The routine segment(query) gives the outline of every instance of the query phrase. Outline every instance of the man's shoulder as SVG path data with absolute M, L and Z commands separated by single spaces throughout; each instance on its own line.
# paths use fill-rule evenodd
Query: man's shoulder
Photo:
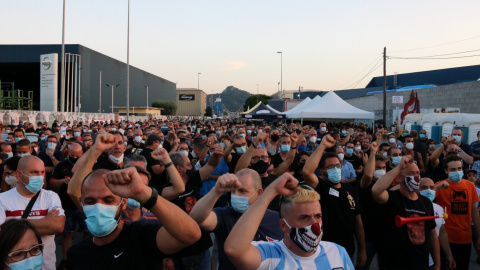
M 17 187 L 13 188 L 7 191 L 0 193 L 0 201 L 1 203 L 2 199 L 6 199 L 5 200 L 8 198 L 18 196 L 20 195 L 16 189 L 16 188 Z

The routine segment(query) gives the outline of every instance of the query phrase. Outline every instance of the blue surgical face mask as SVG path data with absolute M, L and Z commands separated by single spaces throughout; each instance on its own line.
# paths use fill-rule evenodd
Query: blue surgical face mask
M 29 182 L 30 183 L 26 184 L 21 180 L 23 184 L 25 184 L 25 186 L 31 193 L 35 193 L 39 192 L 42 188 L 44 184 L 44 179 L 43 175 L 35 176 L 28 176 L 24 173 L 21 171 L 20 171 L 23 175 L 29 178 Z
M 347 148 L 346 151 L 346 155 L 350 156 L 351 155 L 353 154 L 353 149 L 349 148 Z
M 225 150 L 226 148 L 226 144 L 222 142 L 219 144 L 222 145 Z
M 47 147 L 49 148 L 47 149 L 54 150 L 55 150 L 56 146 L 56 144 L 52 142 L 49 142 Z
M 238 154 L 242 154 L 246 152 L 246 146 L 241 146 L 243 147 L 238 147 L 237 146 L 236 151 Z
M 290 145 L 281 145 L 281 151 L 284 152 L 289 152 L 291 147 Z
M 298 151 L 305 151 L 307 149 L 307 145 L 299 145 L 298 147 Z
M 205 137 L 207 136 L 203 135 L 202 136 L 202 140 L 205 140 Z
M 400 162 L 402 157 L 400 156 L 396 156 L 392 157 L 392 164 L 396 166 L 398 166 Z
M 119 205 L 106 205 L 98 203 L 93 205 L 83 205 L 83 211 L 87 219 L 85 220 L 87 227 L 92 234 L 97 237 L 103 237 L 110 234 L 117 226 L 120 219 L 115 219 L 117 212 L 118 208 L 121 204 L 121 201 Z
M 462 138 L 460 137 L 462 136 L 453 136 L 455 139 L 455 143 L 460 143 Z
M 12 270 L 39 270 L 41 269 L 44 262 L 43 255 L 42 253 L 38 254 L 39 255 L 29 257 L 29 258 L 22 260 L 21 261 L 8 264 L 9 268 Z
M 15 138 L 15 142 L 17 143 L 23 138 Z
M 430 189 L 428 189 L 420 191 L 420 194 L 426 197 L 432 201 L 435 199 L 435 191 Z
M 453 181 L 451 182 L 458 183 L 461 181 L 464 174 L 463 171 L 457 171 L 453 172 L 449 172 L 449 178 Z
M 420 134 L 420 139 L 425 139 L 426 137 L 426 135 L 424 134 Z
M 243 213 L 250 207 L 249 200 L 249 198 L 256 194 L 255 193 L 248 197 L 247 197 L 232 195 L 231 196 L 231 203 L 232 207 L 236 212 Z
M 81 133 L 79 132 L 74 132 L 74 137 L 80 137 L 81 135 Z M 113 130 L 113 129 L 112 128 L 112 130 Z
M 328 175 L 328 179 L 331 183 L 336 184 L 338 184 L 341 180 L 341 168 L 333 168 L 328 170 L 327 171 Z
M 30 156 L 30 153 L 26 153 L 22 154 L 18 153 L 17 156 L 20 157 Z
M 131 198 L 128 198 L 127 205 L 127 207 L 133 210 L 134 210 L 140 207 L 140 203 L 137 201 Z
M 46 136 L 45 136 L 41 138 L 42 141 L 46 139 L 48 137 Z
M 216 135 L 220 135 L 221 133 L 221 131 L 217 130 L 216 133 Z
M 10 158 L 14 157 L 13 156 L 13 152 L 9 152 L 8 154 L 7 152 L 7 159 Z
M 239 134 L 240 137 L 241 135 L 244 139 L 246 136 L 245 134 Z

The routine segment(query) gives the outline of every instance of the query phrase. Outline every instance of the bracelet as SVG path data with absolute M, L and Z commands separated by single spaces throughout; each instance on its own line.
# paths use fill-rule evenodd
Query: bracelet
M 164 165 L 164 166 L 166 170 L 169 166 L 173 165 L 173 163 L 172 161 Z
M 156 189 L 152 187 L 152 194 L 150 198 L 143 204 L 143 207 L 149 210 L 156 204 L 158 197 L 158 191 Z
M 259 147 L 257 146 L 256 146 L 252 141 L 251 145 L 256 149 Z
M 297 146 L 293 147 L 290 148 L 292 149 L 297 149 Z

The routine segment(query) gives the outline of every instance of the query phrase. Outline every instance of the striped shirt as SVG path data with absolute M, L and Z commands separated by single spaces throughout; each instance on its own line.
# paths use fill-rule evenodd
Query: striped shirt
M 308 270 L 312 269 L 353 270 L 354 268 L 346 249 L 334 243 L 325 241 L 321 241 L 319 246 L 314 254 L 308 257 L 301 257 L 294 254 L 287 248 L 283 241 L 263 242 L 252 242 L 261 253 L 262 261 L 260 266 L 258 269 L 273 269 L 277 270 L 284 269 L 291 269 Z

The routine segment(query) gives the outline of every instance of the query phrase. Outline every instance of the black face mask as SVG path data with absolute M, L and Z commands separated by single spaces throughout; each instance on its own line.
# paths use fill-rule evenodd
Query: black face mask
M 186 140 L 186 138 L 180 138 L 180 142 L 185 142 Z
M 272 135 L 270 136 L 272 141 L 275 142 L 277 142 L 279 139 L 279 135 L 273 134 L 275 135 Z
M 74 158 L 70 156 L 69 157 L 69 161 L 73 164 L 75 164 L 78 160 L 80 158 Z
M 266 162 L 262 160 L 259 160 L 258 162 L 251 165 L 251 169 L 255 170 L 255 171 L 261 175 L 267 172 L 268 168 L 271 165 Z

